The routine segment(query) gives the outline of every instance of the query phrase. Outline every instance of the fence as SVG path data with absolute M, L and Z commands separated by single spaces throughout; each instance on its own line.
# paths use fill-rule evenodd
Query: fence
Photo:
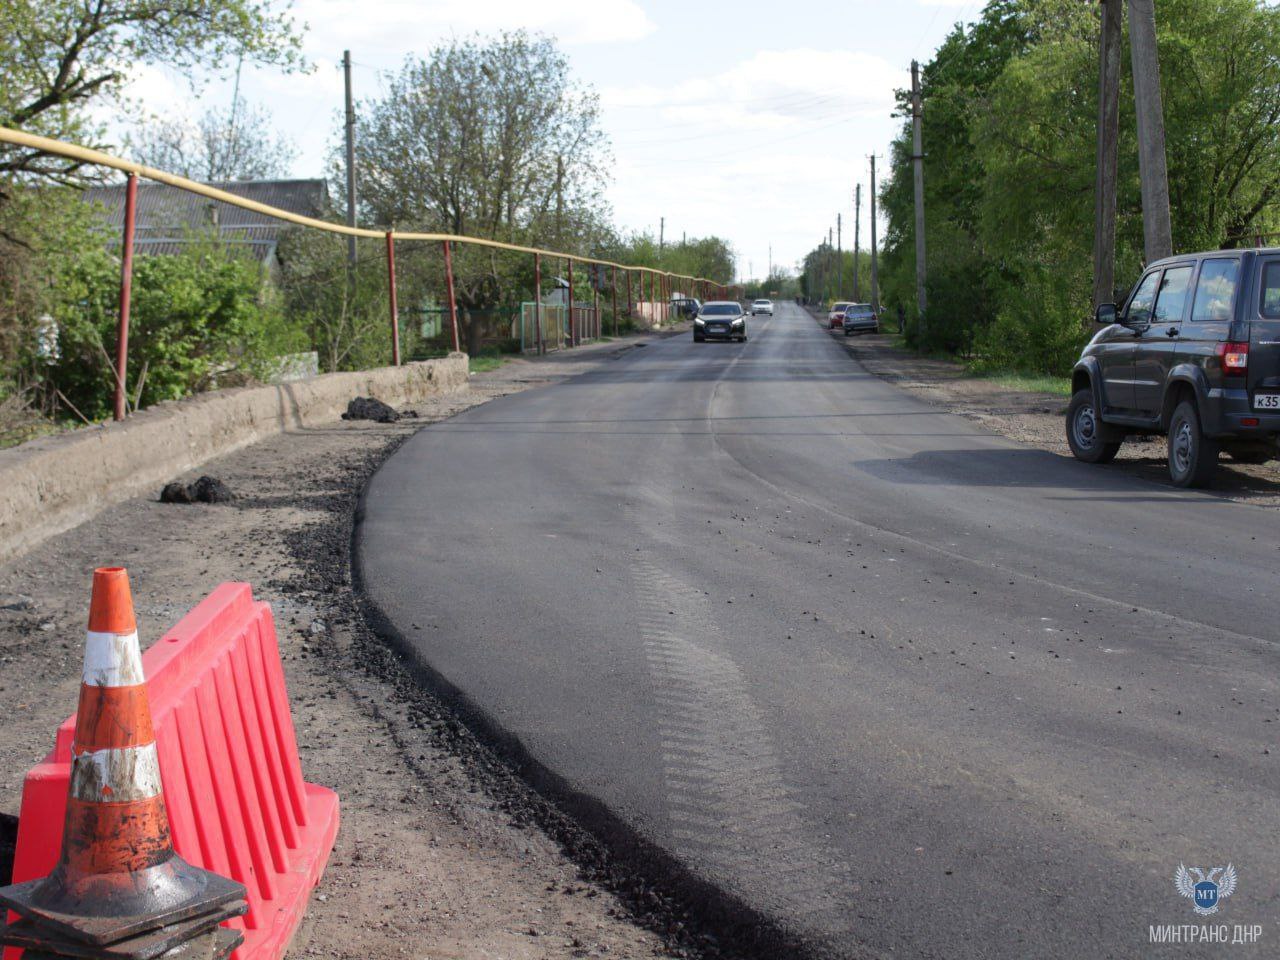
M 539 304 L 529 301 L 521 303 L 519 314 L 513 319 L 511 337 L 520 341 L 521 352 L 534 351 L 543 352 L 571 347 L 585 341 L 599 338 L 603 333 L 603 322 L 599 306 L 574 303 L 572 324 L 565 304 L 545 303 Z
M 440 233 L 410 232 L 355 227 L 324 221 L 247 199 L 210 186 L 74 144 L 0 127 L 0 143 L 72 159 L 79 163 L 121 171 L 127 176 L 122 248 L 119 317 L 114 368 L 114 419 L 123 420 L 127 416 L 128 347 L 138 180 L 144 178 L 306 228 L 357 238 L 379 239 L 385 243 L 388 284 L 389 331 L 394 365 L 401 365 L 395 258 L 397 241 L 440 243 L 445 275 L 446 302 L 455 350 L 459 350 L 458 309 L 452 262 L 452 245 L 465 244 L 532 255 L 534 261 L 533 348 L 542 353 L 550 346 L 545 336 L 539 336 L 543 323 L 541 261 L 544 256 L 559 258 L 568 265 L 568 298 L 572 303 L 574 294 L 573 264 L 593 264 L 608 270 L 610 294 L 616 317 L 624 280 L 627 310 L 634 304 L 632 283 L 636 281 L 639 299 L 655 304 L 657 313 L 669 314 L 669 302 L 677 281 L 704 298 L 737 296 L 740 289 L 708 279 L 672 273 L 649 266 L 617 263 L 613 261 L 481 238 Z M 579 323 L 594 319 L 598 331 L 599 306 L 584 309 L 575 306 L 568 316 L 561 345 L 574 346 L 584 337 Z

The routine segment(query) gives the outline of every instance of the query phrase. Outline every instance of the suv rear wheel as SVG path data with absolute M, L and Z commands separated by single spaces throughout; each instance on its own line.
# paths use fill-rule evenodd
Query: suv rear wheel
M 1203 435 L 1195 405 L 1190 401 L 1184 400 L 1177 405 L 1171 418 L 1168 436 L 1168 467 L 1172 482 L 1178 487 L 1204 487 L 1210 484 L 1217 466 L 1220 449 L 1218 442 Z
M 1091 390 L 1083 389 L 1074 394 L 1068 407 L 1066 419 L 1066 430 L 1068 442 L 1073 455 L 1079 460 L 1090 463 L 1107 463 L 1114 459 L 1122 444 L 1117 441 L 1107 441 L 1103 439 L 1107 432 L 1097 415 Z

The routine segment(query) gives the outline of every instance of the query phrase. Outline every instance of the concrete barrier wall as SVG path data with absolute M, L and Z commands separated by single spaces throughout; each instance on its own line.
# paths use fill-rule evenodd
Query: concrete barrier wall
M 79 524 L 111 504 L 146 492 L 156 496 L 164 483 L 210 459 L 285 430 L 336 421 L 354 396 L 373 396 L 394 406 L 468 388 L 469 365 L 465 354 L 452 354 L 448 358 L 358 372 L 336 373 L 278 385 L 216 391 L 147 408 L 124 421 L 34 440 L 0 452 L 0 561 L 16 557 L 44 539 Z

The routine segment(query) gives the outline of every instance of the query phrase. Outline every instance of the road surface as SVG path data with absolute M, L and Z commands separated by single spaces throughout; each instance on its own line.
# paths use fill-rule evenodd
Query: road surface
M 913 398 L 861 370 L 836 339 L 795 306 L 780 305 L 777 317 L 755 319 L 747 345 L 664 339 L 575 379 L 486 404 L 416 434 L 372 479 L 357 536 L 357 561 L 369 599 L 423 662 L 583 808 L 671 858 L 675 873 L 764 918 L 820 956 L 968 958 L 1201 956 L 1224 948 L 1151 946 L 1150 927 L 1168 924 L 1261 924 L 1262 941 L 1239 955 L 1275 956 L 1280 949 L 1280 697 L 1277 693 L 1280 513 L 1166 487 L 1015 444 Z M 1234 863 L 1240 884 L 1215 917 L 1199 918 L 1172 883 L 1177 866 L 1219 867 Z

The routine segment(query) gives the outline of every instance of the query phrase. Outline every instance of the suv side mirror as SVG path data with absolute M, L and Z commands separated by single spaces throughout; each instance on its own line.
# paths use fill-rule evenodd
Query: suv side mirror
M 1118 311 L 1116 303 L 1099 304 L 1095 311 L 1095 323 L 1107 325 L 1118 323 Z

